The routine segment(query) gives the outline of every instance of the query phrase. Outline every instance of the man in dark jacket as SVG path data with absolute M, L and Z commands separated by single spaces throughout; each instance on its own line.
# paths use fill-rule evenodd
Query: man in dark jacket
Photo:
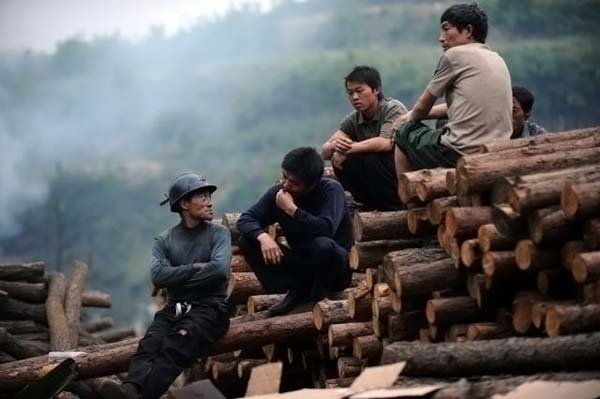
M 293 150 L 286 154 L 281 165 L 283 174 L 282 183 L 272 187 L 248 210 L 241 215 L 236 225 L 241 234 L 240 247 L 265 290 L 270 293 L 287 293 L 286 297 L 279 303 L 272 306 L 268 311 L 273 315 L 287 313 L 302 302 L 317 301 L 349 286 L 352 277 L 348 262 L 348 254 L 353 242 L 353 232 L 342 186 L 335 180 L 322 177 L 324 165 L 323 160 L 314 148 L 302 147 Z M 276 222 L 280 224 L 287 246 L 277 242 L 265 232 L 265 227 Z
M 167 289 L 167 305 L 156 313 L 154 320 L 141 340 L 136 353 L 130 363 L 127 377 L 123 386 L 108 380 L 103 381 L 100 387 L 101 394 L 107 398 L 159 398 L 168 388 L 177 376 L 197 358 L 226 333 L 229 327 L 229 321 L 226 298 L 226 287 L 231 259 L 230 233 L 222 226 L 210 223 L 213 215 L 211 194 L 216 190 L 216 186 L 208 184 L 204 178 L 192 173 L 186 173 L 174 179 L 170 187 L 168 198 L 161 205 L 168 201 L 172 212 L 179 213 L 181 220 L 179 224 L 159 234 L 155 239 L 150 266 L 152 281 L 156 287 Z

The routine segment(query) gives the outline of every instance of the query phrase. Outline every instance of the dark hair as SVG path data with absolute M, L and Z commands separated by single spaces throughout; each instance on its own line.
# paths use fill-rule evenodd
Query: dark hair
M 516 99 L 519 103 L 525 114 L 529 114 L 533 106 L 534 102 L 534 96 L 527 88 L 519 86 L 512 86 L 512 94 Z
M 467 4 L 468 3 L 454 4 L 443 12 L 439 23 L 447 22 L 456 27 L 460 31 L 464 30 L 468 25 L 472 25 L 472 34 L 476 42 L 485 43 L 488 31 L 488 18 L 485 12 L 475 3 Z
M 324 161 L 316 150 L 312 147 L 299 147 L 288 152 L 284 157 L 281 166 L 283 170 L 292 174 L 301 181 L 309 186 L 316 184 L 322 178 L 324 169 Z
M 384 98 L 381 87 L 381 80 L 380 75 L 377 69 L 372 66 L 355 66 L 353 70 L 345 77 L 345 86 L 347 87 L 348 82 L 363 83 L 369 86 L 373 90 L 379 90 L 378 99 L 381 100 Z

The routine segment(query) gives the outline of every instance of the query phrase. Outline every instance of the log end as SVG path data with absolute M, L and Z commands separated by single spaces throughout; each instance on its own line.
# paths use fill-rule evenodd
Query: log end
M 431 300 L 427 302 L 426 307 L 426 317 L 429 324 L 434 325 L 436 320 L 436 312 L 434 303 Z
M 582 284 L 586 282 L 588 278 L 588 273 L 585 261 L 583 259 L 580 254 L 577 254 L 572 257 L 570 264 L 570 267 L 574 280 L 578 283 Z
M 560 325 L 560 316 L 558 312 L 553 308 L 552 308 L 547 311 L 545 321 L 545 325 L 546 333 L 551 337 L 555 337 L 559 335 Z
M 570 219 L 575 217 L 578 211 L 579 205 L 578 207 L 579 201 L 576 193 L 571 186 L 567 185 L 563 190 L 561 194 L 561 207 L 566 217 L 566 218 Z
M 518 267 L 522 270 L 528 270 L 532 263 L 532 255 L 535 250 L 535 246 L 531 240 L 520 240 L 517 244 L 515 248 L 516 262 Z

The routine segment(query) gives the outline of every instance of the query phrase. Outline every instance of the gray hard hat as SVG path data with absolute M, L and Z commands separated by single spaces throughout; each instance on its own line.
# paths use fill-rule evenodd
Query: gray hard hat
M 171 212 L 178 212 L 179 210 L 178 204 L 181 199 L 191 192 L 201 190 L 213 193 L 217 188 L 216 186 L 208 183 L 206 179 L 194 173 L 188 172 L 176 177 L 171 183 L 168 194 L 164 194 L 167 198 L 160 203 L 161 206 L 169 202 Z

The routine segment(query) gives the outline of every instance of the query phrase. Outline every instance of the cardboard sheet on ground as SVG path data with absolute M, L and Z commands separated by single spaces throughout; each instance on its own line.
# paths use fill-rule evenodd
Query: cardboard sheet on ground
M 556 399 L 594 399 L 600 396 L 600 380 L 593 380 L 589 381 L 574 382 L 542 381 L 537 381 L 525 383 L 519 386 L 512 391 L 505 395 L 494 395 L 492 399 L 529 399 L 533 398 Z
M 246 396 L 253 396 L 277 393 L 279 390 L 282 372 L 282 362 L 277 362 L 275 363 L 270 363 L 255 367 L 251 371 L 251 372 L 247 387 Z
M 359 376 L 355 380 L 350 387 L 351 391 L 358 393 L 369 390 L 378 389 L 384 389 L 393 386 L 399 375 L 405 366 L 405 361 L 382 366 L 370 367 L 365 368 Z
M 177 389 L 171 391 L 172 396 L 176 399 L 225 399 L 225 396 L 214 386 L 210 380 L 204 379 L 205 380 L 200 380 Z
M 387 398 L 391 399 L 400 398 L 419 398 L 424 397 L 444 387 L 441 385 L 425 385 L 421 386 L 402 388 L 394 388 L 370 390 L 357 394 L 351 396 L 350 399 L 382 399 Z

